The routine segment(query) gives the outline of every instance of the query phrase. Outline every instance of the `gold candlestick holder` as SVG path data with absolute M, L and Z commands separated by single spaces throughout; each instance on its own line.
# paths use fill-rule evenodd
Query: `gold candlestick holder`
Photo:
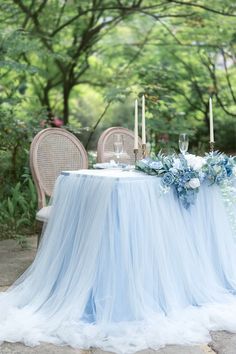
M 209 145 L 210 143 L 210 152 L 214 152 L 214 148 L 215 142 L 211 141 L 210 141 Z
M 136 164 L 138 156 L 138 149 L 134 149 L 133 151 L 134 151 L 135 160 L 135 164 Z
M 142 144 L 142 156 L 144 159 L 147 155 L 146 146 L 146 144 Z

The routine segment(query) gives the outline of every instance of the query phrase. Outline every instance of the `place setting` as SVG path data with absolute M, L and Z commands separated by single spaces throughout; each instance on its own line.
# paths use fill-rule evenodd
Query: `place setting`
M 120 159 L 124 159 L 128 157 L 128 156 L 125 150 L 124 141 L 124 136 L 121 134 L 114 134 L 113 137 L 113 145 L 115 160 L 110 160 L 109 162 L 99 163 L 94 164 L 93 167 L 95 169 L 117 169 L 125 171 L 131 170 L 135 168 L 135 166 L 132 166 L 123 162 L 120 162 Z

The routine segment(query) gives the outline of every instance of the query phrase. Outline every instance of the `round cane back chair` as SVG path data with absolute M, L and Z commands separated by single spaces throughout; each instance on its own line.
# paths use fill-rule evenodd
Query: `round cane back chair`
M 113 148 L 114 141 L 114 137 L 116 134 L 120 134 L 123 136 L 124 146 L 124 152 L 120 156 L 120 162 L 129 164 L 134 165 L 135 161 L 134 150 L 134 133 L 130 130 L 126 128 L 120 127 L 111 127 L 104 131 L 101 135 L 98 141 L 97 150 L 97 162 L 101 163 L 105 162 L 109 162 L 111 160 L 116 160 L 116 156 L 114 152 L 114 146 Z M 138 159 L 142 159 L 142 142 L 140 138 L 138 140 L 139 150 L 138 155 Z
M 42 208 L 46 206 L 46 196 L 51 197 L 56 179 L 63 170 L 75 170 L 88 168 L 88 159 L 87 154 L 81 142 L 71 133 L 61 128 L 48 128 L 39 132 L 34 138 L 31 144 L 30 151 L 30 165 L 33 177 L 36 187 L 38 195 L 38 209 Z

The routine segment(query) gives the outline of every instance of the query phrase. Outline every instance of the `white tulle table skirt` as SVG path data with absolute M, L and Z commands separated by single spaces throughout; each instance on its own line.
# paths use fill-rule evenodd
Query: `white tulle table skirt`
M 6 292 L 0 294 L 0 341 L 23 342 L 27 345 L 38 345 L 41 341 L 82 348 L 98 347 L 118 353 L 131 353 L 148 347 L 158 348 L 168 344 L 194 344 L 209 341 L 209 331 L 223 329 L 236 332 L 236 247 L 229 219 L 218 187 L 204 186 L 199 193 L 196 204 L 188 210 L 184 209 L 172 190 L 163 196 L 160 192 L 160 179 L 142 174 L 143 173 L 111 171 L 82 171 L 75 173 L 62 173 L 56 183 L 52 205 L 52 212 L 35 260 L 31 266 L 15 284 Z

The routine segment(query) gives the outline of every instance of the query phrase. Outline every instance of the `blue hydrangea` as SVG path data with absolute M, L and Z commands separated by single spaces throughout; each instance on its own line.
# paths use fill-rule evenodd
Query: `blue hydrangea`
M 168 187 L 172 185 L 175 181 L 175 177 L 174 177 L 173 173 L 169 172 L 166 172 L 162 178 L 162 181 L 163 185 L 167 186 Z
M 192 171 L 184 171 L 183 178 L 183 182 L 185 183 L 189 181 L 190 181 L 191 178 L 194 177 L 194 173 L 193 175 Z

